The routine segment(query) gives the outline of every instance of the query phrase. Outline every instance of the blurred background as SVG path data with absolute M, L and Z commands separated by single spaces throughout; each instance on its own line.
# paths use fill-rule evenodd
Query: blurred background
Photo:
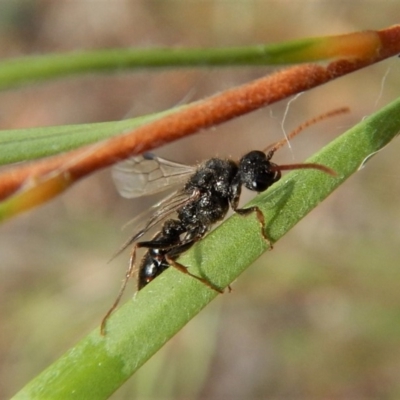
M 396 169 L 400 145 L 396 139 L 309 215 L 234 283 L 232 294 L 220 296 L 178 334 L 111 398 L 172 399 L 299 399 L 400 398 L 400 208 L 400 183 Z M 120 230 L 124 223 L 156 201 L 151 198 L 133 202 L 119 198 L 107 169 L 79 183 L 60 198 L 0 226 L 0 315 L 2 331 L 0 338 L 0 399 L 11 396 L 86 334 L 96 328 L 116 296 L 127 265 L 128 253 L 107 264 L 108 259 L 130 234 Z M 212 0 L 197 1 L 105 0 L 1 0 L 0 5 L 0 55 L 2 59 L 27 55 L 121 47 L 185 46 L 193 47 L 250 45 L 387 27 L 398 22 L 400 2 L 367 2 Z M 0 93 L 0 129 L 5 129 L 118 120 L 164 110 L 181 103 L 193 101 L 273 72 L 271 68 L 243 67 L 140 71 L 71 78 Z M 399 60 L 394 58 L 306 93 L 291 102 L 283 126 L 287 132 L 312 116 L 343 105 L 351 106 L 351 114 L 330 119 L 309 129 L 292 142 L 292 149 L 281 149 L 274 160 L 279 163 L 300 162 L 348 128 L 397 97 L 400 90 Z M 238 158 L 247 150 L 261 148 L 283 137 L 282 123 L 288 100 L 158 150 L 157 154 L 179 162 L 192 164 L 215 155 Z M 127 297 L 135 293 L 132 282 Z

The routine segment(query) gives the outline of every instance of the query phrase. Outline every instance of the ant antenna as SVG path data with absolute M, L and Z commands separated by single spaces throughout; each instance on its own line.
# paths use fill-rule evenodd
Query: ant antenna
M 314 163 L 299 163 L 297 164 L 291 164 L 283 165 L 271 166 L 270 170 L 273 171 L 293 170 L 302 169 L 314 169 L 319 170 L 328 174 L 332 176 L 337 176 L 336 172 L 330 168 L 320 164 Z
M 331 117 L 341 114 L 346 113 L 350 111 L 349 107 L 343 107 L 341 108 L 335 109 L 322 114 L 318 116 L 312 118 L 306 121 L 300 125 L 287 135 L 287 137 L 267 147 L 263 150 L 266 154 L 268 152 L 273 154 L 280 148 L 289 143 L 289 140 L 293 138 L 303 131 L 306 128 L 315 124 L 316 123 Z
M 330 117 L 349 112 L 351 110 L 347 107 L 343 107 L 336 109 L 332 110 L 310 119 L 306 121 L 293 130 L 286 138 L 275 143 L 269 146 L 263 150 L 267 155 L 268 158 L 271 158 L 275 152 L 286 144 L 288 144 L 290 139 L 296 136 L 306 128 L 314 124 Z M 337 175 L 335 171 L 330 168 L 320 164 L 312 163 L 299 163 L 297 164 L 293 164 L 272 166 L 271 170 L 274 171 L 290 170 L 301 169 L 316 169 L 326 173 L 333 176 Z

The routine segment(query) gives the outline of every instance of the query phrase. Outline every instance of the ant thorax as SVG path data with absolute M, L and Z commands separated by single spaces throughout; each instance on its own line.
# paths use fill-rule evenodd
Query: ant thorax
M 214 224 L 224 218 L 229 209 L 232 183 L 236 176 L 238 170 L 237 166 L 233 161 L 220 159 L 216 158 L 212 158 L 201 165 L 193 175 L 189 179 L 184 187 L 183 191 L 187 193 L 198 193 L 197 197 L 192 201 L 182 207 L 178 212 L 178 217 L 182 222 L 190 227 L 195 227 L 203 231 L 207 231 L 209 226 Z
M 215 158 L 211 158 L 201 165 L 193 175 L 189 179 L 184 187 L 184 191 L 190 193 L 194 190 L 198 189 L 201 193 L 212 192 L 212 194 L 228 198 L 229 196 L 231 184 L 237 174 L 238 167 L 234 161 Z

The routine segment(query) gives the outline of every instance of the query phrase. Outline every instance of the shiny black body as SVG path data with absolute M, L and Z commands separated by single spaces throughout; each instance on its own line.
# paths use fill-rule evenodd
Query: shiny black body
M 168 219 L 163 225 L 161 230 L 149 241 L 138 242 L 135 246 L 148 249 L 140 264 L 139 269 L 138 290 L 142 288 L 171 265 L 171 261 L 190 248 L 194 243 L 202 238 L 210 230 L 211 226 L 225 217 L 230 207 L 235 211 L 241 214 L 257 211 L 253 209 L 238 209 L 238 204 L 241 192 L 243 186 L 252 191 L 261 192 L 265 190 L 280 179 L 281 174 L 276 164 L 270 162 L 273 152 L 266 153 L 259 151 L 252 151 L 241 158 L 239 162 L 213 158 L 201 165 L 184 186 L 183 191 L 192 199 L 177 209 L 177 219 Z
M 178 251 L 178 255 L 183 252 L 182 246 L 181 235 L 185 233 L 185 229 L 181 221 L 170 219 L 165 222 L 160 232 L 155 235 L 151 241 L 138 243 L 140 247 L 145 247 L 149 249 L 146 253 L 142 260 L 139 268 L 138 285 L 139 290 L 170 266 L 165 257 L 169 254 L 172 256 L 173 251 Z

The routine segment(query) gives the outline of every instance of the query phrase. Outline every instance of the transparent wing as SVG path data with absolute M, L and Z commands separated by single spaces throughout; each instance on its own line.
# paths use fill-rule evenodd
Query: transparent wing
M 111 260 L 121 253 L 124 249 L 138 240 L 147 232 L 165 219 L 171 214 L 188 203 L 194 201 L 200 197 L 200 192 L 196 190 L 189 194 L 179 190 L 166 197 L 166 198 L 130 221 L 128 225 L 135 224 L 136 228 L 134 233 L 113 256 Z
M 117 164 L 112 169 L 112 176 L 118 191 L 124 198 L 134 198 L 161 192 L 171 186 L 184 182 L 189 176 L 195 172 L 196 168 L 192 166 L 185 165 L 166 160 L 149 153 L 132 157 Z

